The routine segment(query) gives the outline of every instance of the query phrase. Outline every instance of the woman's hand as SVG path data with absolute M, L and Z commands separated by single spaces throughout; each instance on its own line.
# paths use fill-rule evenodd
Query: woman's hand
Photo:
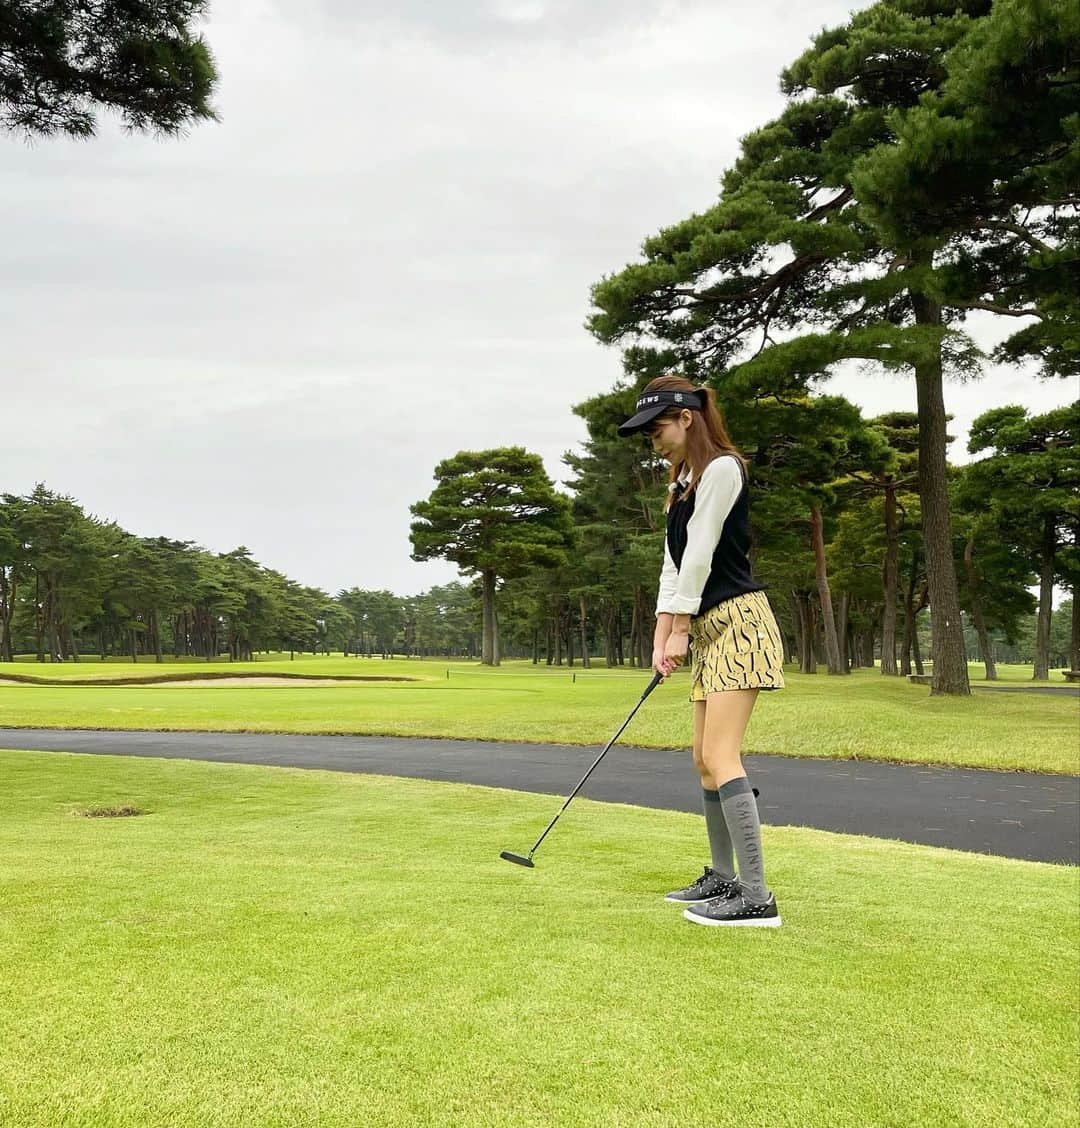
M 688 651 L 689 637 L 688 632 L 673 630 L 668 637 L 665 647 L 663 659 L 668 668 L 666 672 L 669 673 L 686 662 Z

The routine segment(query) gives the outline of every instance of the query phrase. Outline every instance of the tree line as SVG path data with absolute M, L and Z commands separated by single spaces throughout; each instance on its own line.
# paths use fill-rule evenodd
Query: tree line
M 563 456 L 571 472 L 569 497 L 555 490 L 538 457 L 516 448 L 461 453 L 436 467 L 437 486 L 428 499 L 412 506 L 414 559 L 450 558 L 483 589 L 484 663 L 499 664 L 503 635 L 538 661 L 560 663 L 578 654 L 585 666 L 601 649 L 607 665 L 650 665 L 657 579 L 662 559 L 667 468 L 646 443 L 617 439 L 615 426 L 631 413 L 637 389 L 627 386 L 576 406 L 590 434 L 582 450 Z M 924 672 L 917 622 L 930 603 L 928 563 L 918 486 L 919 426 L 916 413 L 891 412 L 868 420 L 844 397 L 730 397 L 723 409 L 751 462 L 751 561 L 755 575 L 766 587 L 784 638 L 785 660 L 797 662 L 801 672 L 843 675 L 879 660 L 885 676 Z M 1001 646 L 1014 649 L 1035 614 L 1034 677 L 1047 678 L 1052 660 L 1077 668 L 1080 622 L 1075 595 L 1080 577 L 1080 402 L 1035 417 L 1018 405 L 985 411 L 973 424 L 967 450 L 984 456 L 964 466 L 946 466 L 952 523 L 950 561 L 962 609 L 963 657 L 980 657 L 991 680 Z M 1051 636 L 1054 585 L 1072 591 L 1068 643 Z
M 244 545 L 225 553 L 212 553 L 190 541 L 135 536 L 115 524 L 85 513 L 76 500 L 39 485 L 29 495 L 0 494 L 0 661 L 13 661 L 16 654 L 34 654 L 39 661 L 78 661 L 85 655 L 164 661 L 166 656 L 180 658 L 250 660 L 260 651 L 362 654 L 478 655 L 478 639 L 471 591 L 460 582 L 433 588 L 415 598 L 355 588 L 332 595 L 257 563 Z
M 188 541 L 135 536 L 40 485 L 27 495 L 0 494 L 0 661 L 35 653 L 39 661 L 119 656 L 163 662 L 165 657 L 246 660 L 263 651 L 484 658 L 484 637 L 493 644 L 493 665 L 505 654 L 538 662 L 649 666 L 657 574 L 662 553 L 665 468 L 646 446 L 614 439 L 614 427 L 628 412 L 634 393 L 628 389 L 577 406 L 591 435 L 580 452 L 566 454 L 573 494 L 554 491 L 538 457 L 521 451 L 471 452 L 441 464 L 434 500 L 459 503 L 452 527 L 457 563 L 473 581 L 436 586 L 414 597 L 354 587 L 331 595 L 257 563 L 245 547 L 214 554 Z M 826 436 L 811 426 L 812 440 L 774 430 L 771 415 L 760 417 L 782 459 L 756 463 L 752 556 L 779 618 L 786 654 L 803 672 L 847 672 L 881 657 L 882 673 L 922 672 L 927 583 L 913 461 L 917 456 L 916 417 L 894 413 L 859 423 L 858 411 L 841 400 L 788 414 L 807 422 L 825 410 L 858 426 Z M 993 450 L 983 461 L 949 471 L 958 532 L 953 555 L 965 614 L 965 653 L 982 657 L 992 678 L 997 654 L 1035 663 L 1037 677 L 1058 661 L 1076 668 L 1078 634 L 1075 502 L 1076 407 L 1032 418 L 1021 408 L 995 408 L 977 420 L 969 445 Z M 1027 589 L 1039 580 L 1070 585 L 1074 597 L 1051 618 L 1050 588 L 1038 602 Z M 831 606 L 840 661 L 831 667 L 824 610 Z M 435 542 L 413 535 L 426 559 Z M 845 474 L 836 477 L 836 454 L 843 449 Z M 878 460 L 858 459 L 859 450 L 878 451 Z M 418 503 L 413 511 L 433 516 L 432 505 Z M 884 616 L 894 607 L 891 633 Z

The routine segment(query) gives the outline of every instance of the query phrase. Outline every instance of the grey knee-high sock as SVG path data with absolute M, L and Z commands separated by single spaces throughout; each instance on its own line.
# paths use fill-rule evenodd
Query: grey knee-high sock
M 703 789 L 703 806 L 712 859 L 712 869 L 720 876 L 729 880 L 735 877 L 732 842 L 722 807 L 718 790 Z
M 765 883 L 759 818 L 755 796 L 746 776 L 728 781 L 719 788 L 719 798 L 738 864 L 738 875 L 740 884 L 748 901 L 759 904 L 767 903 L 771 894 Z

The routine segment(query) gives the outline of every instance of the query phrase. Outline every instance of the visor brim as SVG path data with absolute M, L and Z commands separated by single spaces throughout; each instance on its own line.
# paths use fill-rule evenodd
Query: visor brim
M 618 427 L 617 434 L 621 437 L 628 437 L 643 430 L 647 425 L 670 408 L 671 404 L 657 404 L 644 409 L 633 416 Z

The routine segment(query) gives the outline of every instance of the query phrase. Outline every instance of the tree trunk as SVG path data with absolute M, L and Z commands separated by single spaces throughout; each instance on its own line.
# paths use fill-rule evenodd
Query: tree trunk
M 1052 516 L 1045 516 L 1040 566 L 1040 598 L 1037 624 L 1033 680 L 1046 680 L 1049 676 L 1049 655 L 1054 573 L 1056 550 L 1056 525 Z
M 644 588 L 639 585 L 635 589 L 635 605 L 638 617 L 638 659 L 639 667 L 643 669 L 651 668 L 652 654 L 652 641 L 654 630 L 653 616 L 646 606 Z
M 946 416 L 943 398 L 941 348 L 931 357 L 915 364 L 915 371 L 918 403 L 919 447 L 918 476 L 932 624 L 931 656 L 933 671 L 931 694 L 971 695 L 952 548 L 952 536 L 947 487 Z M 916 324 L 927 326 L 941 326 L 941 306 L 924 294 L 911 292 Z M 919 265 L 931 265 L 928 255 Z
M 818 657 L 817 640 L 817 604 L 810 597 L 810 593 L 806 592 L 804 597 L 806 610 L 807 673 L 817 673 L 817 661 Z
M 781 640 L 782 652 L 782 662 L 785 666 L 793 661 L 790 645 L 790 638 L 788 632 L 784 629 L 784 625 L 775 607 L 774 614 L 776 618 Z
M 494 654 L 494 665 L 497 666 L 501 665 L 502 648 L 497 603 L 493 588 L 492 597 L 493 650 Z M 393 644 L 391 641 L 391 651 L 393 651 Z
M 161 641 L 160 620 L 157 609 L 153 609 L 150 613 L 151 628 L 153 635 L 153 644 L 154 648 L 155 662 L 159 664 L 163 663 L 163 657 Z
M 848 637 L 849 633 L 848 624 L 850 595 L 844 591 L 841 596 L 839 618 L 836 626 L 839 650 L 839 663 L 841 671 L 846 674 L 850 672 Z
M 11 630 L 11 625 L 16 599 L 18 583 L 13 565 L 9 573 L 6 568 L 0 565 L 0 661 L 14 662 Z
M 1071 633 L 1069 661 L 1070 669 L 1074 671 L 1080 670 L 1080 582 L 1072 586 Z
M 50 587 L 48 598 L 49 602 L 47 622 L 47 635 L 51 662 L 56 662 L 60 655 L 58 632 L 57 611 L 58 593 L 55 588 Z
M 981 585 L 977 570 L 973 562 L 974 540 L 970 535 L 965 546 L 964 563 L 969 589 L 973 621 L 976 631 L 980 653 L 985 666 L 986 680 L 991 681 L 997 680 L 995 663 L 992 644 L 985 623 L 982 606 Z
M 607 668 L 614 668 L 618 663 L 619 623 L 618 606 L 614 600 L 607 600 L 605 604 L 604 616 L 605 620 L 604 630 L 605 642 L 605 663 Z
M 42 611 L 43 611 L 40 589 L 40 574 L 35 568 L 35 639 L 38 662 L 44 662 L 44 631 Z
M 582 658 L 582 664 L 583 668 L 590 668 L 590 659 L 588 650 L 587 635 L 587 622 L 585 598 L 583 594 L 579 594 L 579 623 L 581 640 Z
M 489 569 L 482 572 L 482 664 L 492 666 L 497 665 L 495 638 L 495 573 Z
M 880 672 L 882 676 L 897 676 L 895 641 L 898 582 L 898 566 L 899 544 L 897 525 L 896 488 L 891 481 L 886 485 L 885 502 L 886 552 L 883 570 L 883 583 L 885 606 L 882 617 L 882 647 Z
M 996 666 L 992 641 L 986 628 L 981 606 L 981 600 L 973 608 L 973 617 L 981 659 L 984 663 L 986 681 L 997 681 Z
M 800 635 L 800 672 L 808 674 L 817 674 L 817 663 L 814 643 L 817 628 L 815 610 L 815 605 L 808 592 L 802 591 L 796 593 L 796 606 L 801 628 Z
M 841 666 L 836 623 L 827 574 L 823 530 L 823 521 L 820 509 L 816 504 L 811 506 L 811 533 L 815 562 L 817 588 L 822 615 L 826 652 L 826 663 L 828 675 L 847 673 Z
M 632 664 L 636 662 L 640 652 L 639 639 L 639 632 L 641 628 L 641 617 L 638 596 L 639 587 L 635 586 L 633 590 L 633 600 L 630 633 L 630 647 Z
M 792 611 L 793 628 L 795 641 L 795 646 L 792 655 L 792 661 L 797 662 L 802 670 L 804 663 L 804 638 L 805 624 L 798 593 L 792 589 L 790 593 L 790 604 Z
M 915 614 L 914 610 L 915 588 L 917 568 L 917 559 L 914 558 L 907 588 L 904 594 L 904 624 L 901 648 L 901 674 L 906 677 L 912 672 L 911 665 L 911 652 L 912 642 L 915 632 Z

